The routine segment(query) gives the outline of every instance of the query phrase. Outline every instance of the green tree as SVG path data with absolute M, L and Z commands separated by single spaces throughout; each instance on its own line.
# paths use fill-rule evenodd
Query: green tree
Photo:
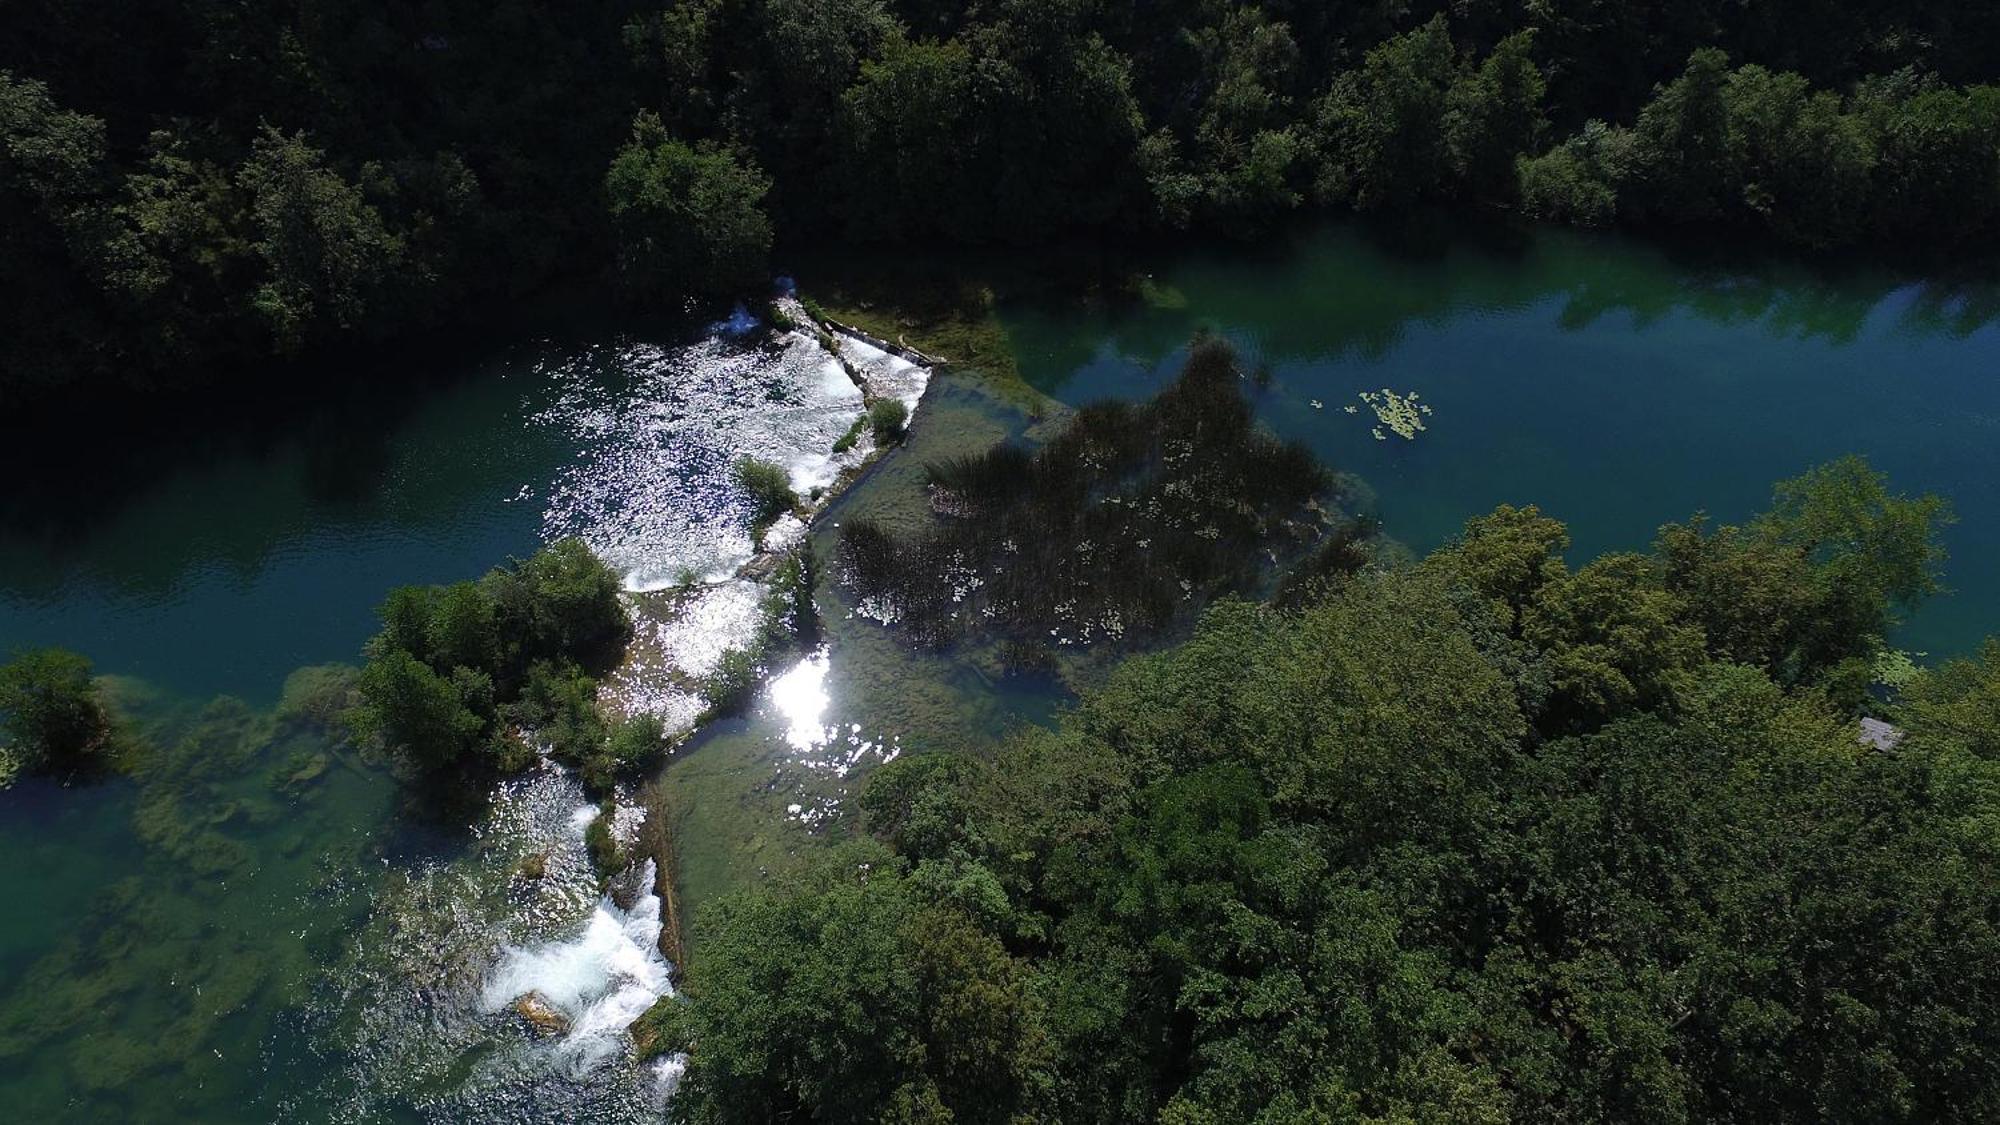
M 122 192 L 111 209 L 112 239 L 106 250 L 106 287 L 144 322 L 143 360 L 162 366 L 232 354 L 254 354 L 251 313 L 241 302 L 242 279 L 258 270 L 258 260 L 249 239 L 240 231 L 238 191 L 224 168 L 198 155 L 183 138 L 164 131 L 153 134 L 145 164 L 125 177 Z
M 566 659 L 587 667 L 603 667 L 608 651 L 624 641 L 630 628 L 619 575 L 597 557 L 583 541 L 572 537 L 553 542 L 523 561 L 495 570 L 480 581 L 495 607 L 496 625 L 502 643 L 516 646 L 518 655 L 508 664 L 524 664 L 539 659 Z
M 1691 55 L 1682 74 L 1659 89 L 1641 112 L 1631 132 L 1630 167 L 1621 184 L 1620 205 L 1642 221 L 1690 222 L 1722 218 L 1730 202 L 1729 130 L 1726 91 L 1731 71 L 1725 52 L 1706 48 Z
M 1546 83 L 1532 55 L 1533 33 L 1524 31 L 1503 39 L 1476 70 L 1469 71 L 1450 87 L 1445 125 L 1447 144 L 1454 175 L 1468 199 L 1509 204 L 1518 197 L 1517 159 L 1537 152 L 1547 121 L 1543 106 Z
M 1300 51 L 1288 25 L 1255 8 L 1234 8 L 1218 24 L 1195 34 L 1196 49 L 1203 57 L 1203 80 L 1208 92 L 1191 136 L 1203 213 L 1239 231 L 1255 230 L 1297 205 L 1301 197 L 1296 189 L 1306 170 L 1308 152 L 1292 106 L 1301 68 Z
M 93 680 L 91 663 L 80 655 L 56 647 L 22 651 L 0 667 L 0 729 L 7 737 L 3 749 L 21 770 L 36 773 L 66 773 L 106 768 L 114 749 L 114 725 Z
M 1730 177 L 1743 204 L 1786 240 L 1821 247 L 1850 242 L 1863 232 L 1863 222 L 1871 208 L 1877 139 L 1861 117 L 1844 113 L 1840 97 L 1829 91 L 1814 92 L 1802 77 L 1745 65 L 1730 75 L 1726 91 Z
M 1813 565 L 1817 578 L 1825 587 L 1822 610 L 1830 615 L 1835 602 L 1852 607 L 1839 616 L 1855 615 L 1857 628 L 1876 638 L 1885 634 L 1896 610 L 1909 608 L 1942 590 L 1941 573 L 1946 554 L 1939 535 L 1954 519 L 1947 501 L 1935 495 L 1909 496 L 1890 492 L 1886 476 L 1874 470 L 1864 458 L 1851 455 L 1776 485 L 1773 507 L 1750 525 L 1754 532 L 1769 541 L 1798 551 Z
M 64 385 L 83 371 L 94 373 L 106 362 L 106 327 L 95 313 L 90 275 L 101 251 L 104 202 L 110 188 L 104 120 L 58 107 L 45 85 L 0 70 L 0 304 L 8 310 L 0 324 L 0 403 L 17 394 Z
M 636 119 L 631 140 L 613 159 L 605 183 L 618 249 L 619 278 L 631 293 L 646 300 L 663 300 L 691 293 L 723 293 L 748 289 L 765 279 L 773 228 L 760 205 L 771 184 L 758 169 L 721 150 L 695 148 L 670 138 L 655 114 L 643 113 Z
M 704 951 L 689 968 L 685 992 L 702 999 L 676 1014 L 666 1032 L 674 1048 L 698 1044 L 674 1107 L 677 1117 L 692 1122 L 771 1120 L 797 1113 L 825 1122 L 920 1121 L 1006 1122 L 1014 1117 L 1019 1093 L 1018 1072 L 1032 1056 L 1030 1003 L 1023 967 L 994 940 L 949 911 L 927 908 L 913 897 L 892 856 L 877 847 L 849 845 L 773 893 L 736 895 L 718 902 L 697 920 L 697 945 Z
M 1517 162 L 1521 207 L 1528 216 L 1586 227 L 1606 226 L 1613 222 L 1618 214 L 1620 185 L 1631 162 L 1632 140 L 1629 132 L 1592 120 L 1578 133 L 1539 156 L 1524 157 Z
M 362 702 L 351 718 L 358 737 L 377 740 L 420 771 L 439 772 L 476 766 L 481 762 L 493 716 L 493 685 L 487 674 L 463 667 L 443 676 L 407 652 L 398 649 L 372 658 L 364 667 L 358 684 Z
M 1445 124 L 1449 91 L 1459 69 L 1444 15 L 1438 15 L 1422 26 L 1369 50 L 1361 69 L 1341 75 L 1315 109 L 1322 162 L 1315 189 L 1322 200 L 1350 203 L 1365 210 L 1397 206 L 1442 195 L 1451 169 Z
M 1289 611 L 1222 602 L 1173 650 L 1129 659 L 1052 727 L 1023 730 L 991 758 L 929 752 L 871 774 L 859 802 L 879 849 L 848 844 L 797 876 L 735 894 L 696 921 L 704 940 L 668 1038 L 694 1055 L 674 1111 L 687 1121 L 1021 1118 L 1052 1121 L 1539 1120 L 1981 1121 L 2000 1108 L 2000 1065 L 1982 1032 L 2000 1015 L 2000 864 L 2000 649 L 1917 677 L 1898 712 L 1909 735 L 1889 753 L 1859 743 L 1852 713 L 1818 685 L 1773 677 L 1831 575 L 1883 603 L 1930 588 L 1936 507 L 1892 494 L 1865 466 L 1841 462 L 1780 486 L 1773 512 L 1740 528 L 1711 529 L 1700 519 L 1663 529 L 1658 557 L 1612 555 L 1568 571 L 1564 527 L 1531 508 L 1496 510 L 1420 565 L 1355 575 Z M 1866 651 L 1865 613 L 1813 623 L 1833 647 Z
M 1911 93 L 1881 84 L 1858 93 L 1856 110 L 1871 122 L 1879 137 L 1874 189 L 1874 226 L 1882 236 L 1893 239 L 1914 239 L 1937 245 L 1990 233 L 2000 201 L 2000 88 L 1982 87 L 1962 91 L 1932 88 Z
M 1145 185 L 1135 158 L 1145 121 L 1131 89 L 1130 62 L 1089 25 L 1087 10 L 1066 0 L 1010 0 L 998 6 L 994 22 L 966 30 L 964 37 L 975 57 L 984 110 L 975 139 L 986 184 L 982 199 L 991 215 L 984 236 L 1024 243 L 1044 239 L 1054 232 L 1118 226 L 1145 198 Z
M 1522 619 L 1523 639 L 1545 654 L 1555 695 L 1552 722 L 1556 727 L 1592 727 L 1620 714 L 1657 708 L 1670 701 L 1704 659 L 1702 630 L 1680 619 L 1678 602 L 1663 588 L 1653 561 L 1637 554 L 1608 555 L 1541 589 Z
M 324 154 L 300 133 L 289 135 L 267 126 L 252 143 L 250 155 L 235 175 L 238 187 L 247 194 L 252 246 L 264 266 L 264 278 L 251 301 L 282 351 L 295 351 L 317 333 L 333 329 L 355 330 L 382 311 L 378 304 L 404 255 L 404 240 L 391 231 L 360 188 L 326 166 Z
M 991 219 L 982 213 L 984 154 L 973 150 L 981 139 L 985 109 L 976 95 L 977 68 L 970 50 L 961 41 L 911 43 L 897 36 L 886 44 L 882 58 L 865 61 L 855 82 L 843 94 L 841 181 L 849 199 L 844 209 L 849 228 L 860 236 L 893 239 L 976 237 Z

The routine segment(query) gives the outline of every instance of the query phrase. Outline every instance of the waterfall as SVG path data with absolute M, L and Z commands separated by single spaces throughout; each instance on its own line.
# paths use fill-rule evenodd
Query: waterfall
M 490 1014 L 503 1012 L 524 996 L 534 995 L 566 1019 L 570 1029 L 550 1042 L 549 1048 L 572 1076 L 579 1078 L 623 1053 L 627 1027 L 663 995 L 672 994 L 668 964 L 657 949 L 661 930 L 661 901 L 653 892 L 654 864 L 649 858 L 641 866 L 638 883 L 646 889 L 629 909 L 621 909 L 608 893 L 601 898 L 578 932 L 565 938 L 526 946 L 508 946 L 482 990 L 481 1009 Z

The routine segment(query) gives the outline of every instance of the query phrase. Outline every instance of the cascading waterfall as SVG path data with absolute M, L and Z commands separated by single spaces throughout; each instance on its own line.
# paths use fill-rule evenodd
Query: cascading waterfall
M 500 784 L 470 852 L 392 872 L 333 992 L 308 1021 L 341 1049 L 335 1078 L 291 1104 L 288 1116 L 372 1119 L 413 1111 L 426 1121 L 636 1121 L 656 1118 L 685 1071 L 686 1058 L 673 1055 L 634 1067 L 628 1026 L 670 989 L 670 966 L 658 950 L 663 914 L 649 858 L 602 894 L 582 841 L 597 811 L 568 772 L 546 762 L 537 772 Z M 584 451 L 546 490 L 545 535 L 580 535 L 624 576 L 636 599 L 673 597 L 666 610 L 640 614 L 631 658 L 606 686 L 625 706 L 691 722 L 702 705 L 695 684 L 759 628 L 765 586 L 735 573 L 757 551 L 747 532 L 749 503 L 733 476 L 737 459 L 749 455 L 784 466 L 801 496 L 831 485 L 874 451 L 871 437 L 836 455 L 832 448 L 862 417 L 865 398 L 850 369 L 875 397 L 894 397 L 914 408 L 929 372 L 895 355 L 843 338 L 838 358 L 805 332 L 739 339 L 742 316 L 684 348 L 624 345 L 609 358 L 600 351 L 546 369 L 559 394 L 535 424 L 561 429 Z M 857 756 L 893 757 L 896 750 L 818 725 L 828 658 L 822 649 L 771 685 L 768 704 L 787 722 L 786 739 L 809 767 L 838 770 Z M 620 807 L 614 833 L 629 844 L 644 813 Z M 793 519 L 766 534 L 767 550 L 805 533 Z M 809 822 L 825 811 L 794 806 L 791 815 Z M 646 593 L 694 581 L 677 596 Z
M 547 762 L 532 773 L 499 786 L 470 855 L 424 864 L 392 878 L 317 1018 L 342 1049 L 338 1071 L 326 1086 L 297 1098 L 289 1116 L 316 1121 L 331 1106 L 337 1119 L 377 1119 L 404 1107 L 431 1121 L 644 1121 L 653 1116 L 676 1075 L 672 1059 L 645 1069 L 627 1065 L 633 1049 L 626 1026 L 670 990 L 670 966 L 658 949 L 662 915 L 649 859 L 616 882 L 628 895 L 600 893 L 584 843 L 585 829 L 599 813 L 567 771 Z M 644 813 L 620 806 L 616 834 L 629 843 Z M 515 1007 L 526 996 L 553 1026 L 537 1027 Z
M 602 897 L 577 933 L 562 939 L 524 947 L 509 947 L 487 982 L 480 1003 L 486 1014 L 501 1014 L 523 997 L 534 996 L 567 1020 L 568 1030 L 552 1040 L 551 1051 L 572 1077 L 581 1078 L 621 1054 L 627 1045 L 626 1028 L 659 998 L 670 993 L 669 966 L 657 949 L 661 930 L 661 900 L 650 890 L 655 873 L 652 859 L 641 864 L 637 882 L 648 889 L 629 909 L 621 909 L 609 894 Z

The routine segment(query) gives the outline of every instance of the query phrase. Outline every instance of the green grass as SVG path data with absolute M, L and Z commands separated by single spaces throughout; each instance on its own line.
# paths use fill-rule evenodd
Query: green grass
M 830 450 L 836 455 L 848 452 L 858 441 L 861 434 L 870 426 L 870 416 L 865 413 L 858 417 L 846 433 L 834 443 Z

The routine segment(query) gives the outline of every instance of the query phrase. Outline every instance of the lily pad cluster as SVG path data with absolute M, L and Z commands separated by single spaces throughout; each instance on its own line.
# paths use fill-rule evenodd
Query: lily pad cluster
M 1406 440 L 1414 440 L 1416 434 L 1427 429 L 1424 419 L 1432 413 L 1430 405 L 1419 402 L 1419 394 L 1415 391 L 1399 394 L 1386 386 L 1378 391 L 1362 391 L 1357 397 L 1374 412 L 1379 424 L 1371 429 L 1372 436 L 1378 441 L 1387 439 L 1383 427 Z M 1350 406 L 1345 409 L 1349 413 L 1358 413 L 1357 408 Z

